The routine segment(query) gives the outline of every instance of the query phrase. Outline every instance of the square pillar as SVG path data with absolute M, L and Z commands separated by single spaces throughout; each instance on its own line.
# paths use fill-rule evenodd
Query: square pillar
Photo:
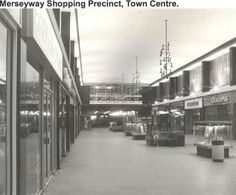
M 183 71 L 183 96 L 188 96 L 190 93 L 190 80 L 189 82 L 190 76 L 190 72 L 188 71 Z
M 210 61 L 203 61 L 202 64 L 202 92 L 205 92 L 210 90 L 212 86 L 211 87 L 210 76 L 210 70 L 211 66 L 209 65 L 211 65 Z

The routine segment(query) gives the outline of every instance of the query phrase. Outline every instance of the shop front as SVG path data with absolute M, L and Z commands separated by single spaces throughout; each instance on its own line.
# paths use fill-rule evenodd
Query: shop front
M 221 137 L 226 141 L 228 141 L 232 140 L 234 136 L 233 127 L 233 119 L 235 114 L 233 109 L 235 104 L 236 91 L 232 91 L 230 92 L 222 93 L 204 97 L 204 110 L 206 131 L 210 127 L 212 127 L 214 137 L 220 136 Z
M 211 95 L 205 96 L 203 99 L 203 107 L 201 112 L 204 116 L 199 118 L 201 119 L 200 120 L 196 120 L 192 122 L 194 136 L 195 138 L 195 142 L 202 141 L 204 140 L 209 142 L 213 139 L 219 138 L 224 140 L 227 144 L 228 141 L 230 143 L 234 138 L 235 133 L 233 130 L 235 125 L 234 121 L 235 115 L 235 105 L 236 91 L 229 91 L 231 92 L 227 92 Z
M 11 98 L 10 94 L 11 84 L 11 78 L 10 74 L 12 66 L 11 62 L 12 50 L 11 46 L 12 42 L 12 33 L 10 29 L 6 24 L 0 17 L 0 38 L 1 36 L 0 43 L 0 79 L 0 154 L 1 152 L 0 159 L 0 194 L 6 195 L 7 189 L 7 184 L 9 183 L 6 179 L 10 177 L 9 173 L 10 163 L 8 159 L 10 154 L 9 146 L 10 142 L 9 143 L 10 124 L 11 117 L 10 116 Z
M 69 149 L 69 145 L 73 142 L 79 133 L 81 106 L 80 99 L 75 81 L 75 77 L 69 67 L 63 48 L 63 44 L 60 32 L 55 26 L 56 22 L 52 10 L 12 10 L 2 9 L 0 12 L 0 76 L 0 181 L 0 195 L 16 194 L 23 195 L 28 194 L 32 195 L 41 193 L 56 170 L 60 167 L 61 159 Z M 66 66 L 69 71 L 70 82 L 72 85 L 71 90 L 63 86 L 63 68 L 67 62 Z
M 63 86 L 60 86 L 59 91 L 60 91 L 59 100 L 59 113 L 58 122 L 59 126 L 58 137 L 58 161 L 59 161 L 58 165 L 59 167 L 62 162 L 64 157 L 66 156 L 67 152 L 67 132 L 66 134 L 68 127 L 68 101 L 69 103 L 68 98 L 69 98 L 67 93 Z
M 188 100 L 187 99 L 184 103 L 185 115 L 184 119 L 185 121 L 185 134 L 193 134 L 193 124 L 194 124 L 198 122 L 203 120 L 203 99 L 201 98 L 197 98 Z

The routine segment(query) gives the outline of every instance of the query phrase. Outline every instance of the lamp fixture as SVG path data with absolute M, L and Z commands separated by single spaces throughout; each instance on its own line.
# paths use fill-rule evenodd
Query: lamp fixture
M 132 74 L 133 79 L 132 82 L 132 83 L 134 87 L 134 93 L 137 94 L 138 94 L 139 90 L 140 80 L 140 72 L 138 72 L 138 60 L 136 55 L 136 69 L 135 73 Z
M 167 39 L 167 20 L 165 20 L 165 44 L 163 44 L 161 49 L 160 52 L 160 71 L 161 77 L 164 77 L 170 73 L 171 73 L 171 71 L 173 67 L 173 65 L 171 61 L 170 49 L 170 45 Z

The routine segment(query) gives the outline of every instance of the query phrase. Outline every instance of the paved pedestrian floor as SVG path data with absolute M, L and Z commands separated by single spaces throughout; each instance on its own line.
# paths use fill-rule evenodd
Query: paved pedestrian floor
M 79 136 L 74 145 L 72 145 L 71 151 L 62 165 L 61 169 L 57 171 L 45 192 L 45 195 L 236 195 L 236 148 L 231 149 L 230 153 L 231 157 L 227 159 L 222 163 L 216 163 L 209 159 L 202 157 L 196 156 L 196 149 L 193 145 L 191 136 L 186 136 L 186 147 L 151 147 L 146 145 L 145 141 L 138 141 L 126 136 L 121 132 L 112 132 L 107 129 L 94 129 L 89 131 L 82 131 Z

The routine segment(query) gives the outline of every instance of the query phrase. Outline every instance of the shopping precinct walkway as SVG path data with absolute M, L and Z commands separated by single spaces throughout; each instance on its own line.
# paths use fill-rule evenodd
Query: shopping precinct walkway
M 62 166 L 50 183 L 45 193 L 47 195 L 200 195 L 236 195 L 236 147 L 230 152 L 231 158 L 225 160 L 224 163 L 214 163 L 209 159 L 197 156 L 195 147 L 191 143 L 187 143 L 185 147 L 152 147 L 146 146 L 145 141 L 135 141 L 121 133 L 110 132 L 108 129 L 94 129 L 90 131 L 82 131 L 72 148 L 70 153 Z M 191 142 L 187 138 L 186 142 Z

